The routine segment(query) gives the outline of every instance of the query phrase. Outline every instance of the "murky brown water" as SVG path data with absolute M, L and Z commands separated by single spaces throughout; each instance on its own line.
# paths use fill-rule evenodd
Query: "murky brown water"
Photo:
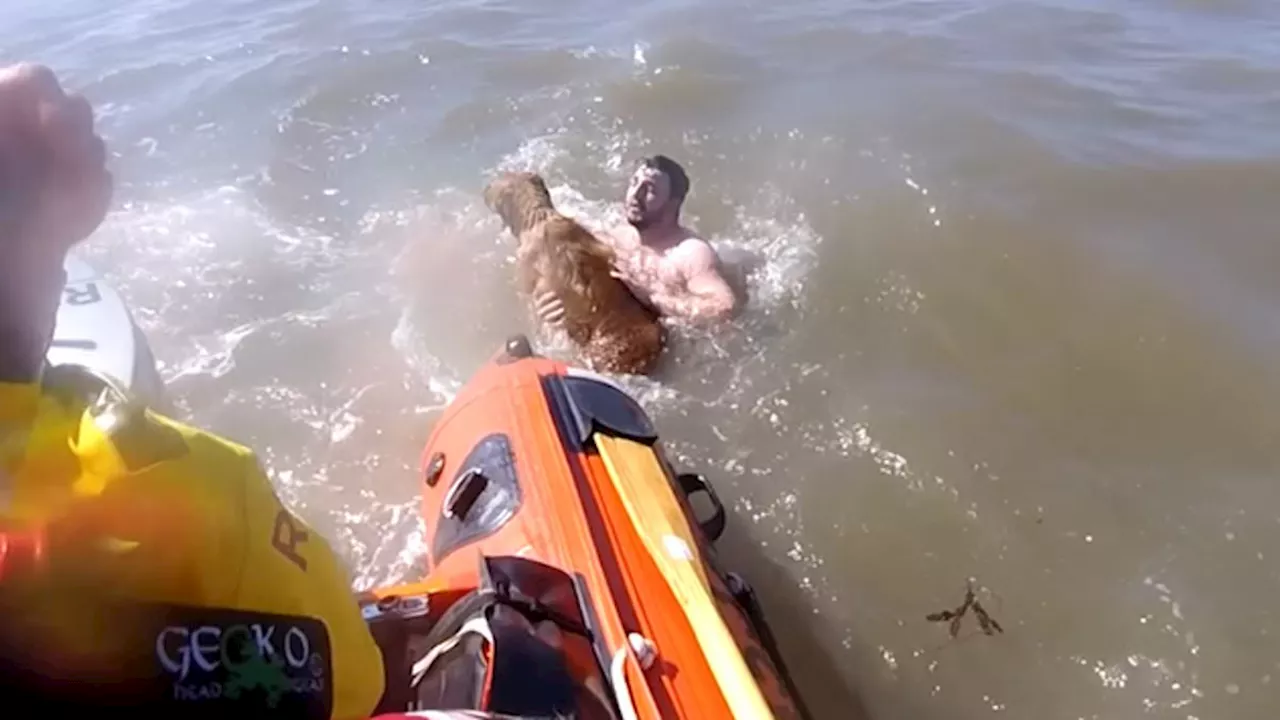
M 563 204 L 597 223 L 613 216 L 630 161 L 651 150 L 684 159 L 695 183 L 688 212 L 746 279 L 753 301 L 739 326 L 681 341 L 679 366 L 658 382 L 633 383 L 685 465 L 708 472 L 736 507 L 725 551 L 758 586 L 802 688 L 821 718 L 849 718 L 855 697 L 871 718 L 1274 718 L 1280 705 L 1280 394 L 1280 282 L 1280 9 L 1270 3 L 988 1 L 545 3 L 131 0 L 113 4 L 21 1 L 0 16 L 0 58 L 50 62 L 100 105 L 120 184 L 118 209 L 89 251 L 136 305 L 186 415 L 259 449 L 286 496 L 344 546 L 366 585 L 403 573 L 415 546 L 414 465 L 431 420 L 478 361 L 525 318 L 509 286 L 508 246 L 478 201 L 483 174 L 500 165 L 541 169 Z M 1006 633 L 988 638 L 967 623 L 958 641 L 924 615 L 959 604 L 968 576 Z M 412 244 L 418 265 L 396 260 Z

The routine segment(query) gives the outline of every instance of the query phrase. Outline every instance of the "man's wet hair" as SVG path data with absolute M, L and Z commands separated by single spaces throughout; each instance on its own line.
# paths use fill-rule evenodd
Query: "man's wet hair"
M 684 169 L 679 163 L 667 156 L 660 154 L 644 158 L 640 162 L 640 167 L 650 168 L 664 174 L 668 179 L 670 187 L 670 196 L 678 202 L 683 202 L 687 195 L 690 187 L 690 181 Z

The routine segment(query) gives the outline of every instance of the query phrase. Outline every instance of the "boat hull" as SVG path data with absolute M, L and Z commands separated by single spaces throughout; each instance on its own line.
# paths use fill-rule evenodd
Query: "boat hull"
M 718 569 L 713 544 L 724 528 L 725 513 L 709 484 L 696 475 L 678 475 L 668 461 L 656 430 L 641 406 L 610 379 L 534 355 L 523 338 L 516 338 L 468 382 L 430 433 L 422 458 L 422 514 L 427 528 L 427 549 L 420 583 L 375 591 L 371 597 L 390 604 L 405 596 L 458 597 L 480 586 L 492 559 L 520 559 L 531 566 L 561 569 L 569 579 L 601 672 L 632 718 L 796 718 L 805 716 L 748 586 L 740 577 Z M 705 518 L 696 517 L 690 496 L 705 493 L 714 511 Z

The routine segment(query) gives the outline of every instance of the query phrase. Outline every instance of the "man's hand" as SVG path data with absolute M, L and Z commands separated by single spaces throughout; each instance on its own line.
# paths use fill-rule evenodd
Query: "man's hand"
M 564 309 L 563 303 L 553 291 L 546 291 L 534 297 L 534 310 L 537 317 L 546 325 L 559 328 L 563 327 Z
M 52 70 L 37 64 L 21 64 L 0 69 L 0 272 L 5 283 L 25 277 L 33 282 L 45 282 L 49 273 L 60 272 L 67 251 L 94 231 L 104 218 L 112 192 L 112 177 L 105 167 L 105 145 L 96 134 L 91 106 L 82 96 L 65 94 Z

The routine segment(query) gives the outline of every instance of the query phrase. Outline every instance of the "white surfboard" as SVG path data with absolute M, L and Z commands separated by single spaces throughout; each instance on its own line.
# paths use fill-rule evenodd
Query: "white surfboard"
M 50 364 L 80 364 L 111 376 L 150 403 L 159 407 L 164 405 L 163 386 L 148 343 L 119 294 L 97 271 L 80 258 L 69 255 L 64 265 L 67 277 L 58 311 L 54 336 L 47 354 Z

